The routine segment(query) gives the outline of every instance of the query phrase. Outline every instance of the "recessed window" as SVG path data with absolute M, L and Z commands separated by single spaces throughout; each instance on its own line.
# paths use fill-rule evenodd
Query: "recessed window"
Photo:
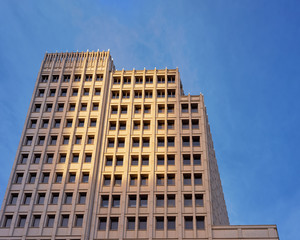
M 131 156 L 131 165 L 133 166 L 137 166 L 138 164 L 138 156 Z
M 141 76 L 135 76 L 135 83 L 138 84 L 142 84 L 143 82 L 143 77 Z
M 107 147 L 109 148 L 113 148 L 114 146 L 114 138 L 110 138 L 108 139 L 108 143 Z
M 53 75 L 52 80 L 52 82 L 57 83 L 59 79 L 59 75 Z
M 188 136 L 183 136 L 182 139 L 182 143 L 183 147 L 189 147 L 190 145 L 190 137 Z
M 81 80 L 81 75 L 75 75 L 74 82 L 80 82 Z
M 33 129 L 36 128 L 37 120 L 35 119 L 31 119 L 29 127 Z
M 128 207 L 136 207 L 136 195 L 129 195 L 128 198 Z
M 127 217 L 127 230 L 135 230 L 135 217 Z
M 156 195 L 156 207 L 164 207 L 164 195 L 163 194 L 160 194 Z
M 59 112 L 63 112 L 64 106 L 64 104 L 63 103 L 59 103 L 57 107 L 57 111 Z
M 122 185 L 122 175 L 115 175 L 114 178 L 114 186 L 119 187 Z
M 149 147 L 150 145 L 150 138 L 146 137 L 143 137 L 142 139 L 143 147 Z
M 85 77 L 85 81 L 92 81 L 92 75 L 86 75 Z
M 112 198 L 112 207 L 114 207 L 119 208 L 120 206 L 120 195 L 113 195 Z
M 97 121 L 97 119 L 91 119 L 90 122 L 90 127 L 96 127 Z
M 152 96 L 153 94 L 151 90 L 145 90 L 145 98 L 152 98 Z
M 52 127 L 56 128 L 59 128 L 60 126 L 61 120 L 59 119 L 55 119 L 54 122 L 54 126 Z
M 201 165 L 201 155 L 199 154 L 194 154 L 193 157 L 194 161 L 194 165 Z
M 86 200 L 86 196 L 87 196 L 86 192 L 81 192 L 79 193 L 78 204 L 85 204 Z
M 192 103 L 191 106 L 191 112 L 193 113 L 197 113 L 198 111 L 198 104 L 196 103 Z
M 160 129 L 164 129 L 165 124 L 164 120 L 158 120 L 158 127 L 156 128 Z
M 112 99 L 118 99 L 119 97 L 119 91 L 112 91 Z
M 192 119 L 192 129 L 199 129 L 199 120 L 197 119 Z
M 106 166 L 112 166 L 113 164 L 113 157 L 111 156 L 106 156 Z
M 13 216 L 14 215 L 5 215 L 3 226 L 5 228 L 9 228 L 11 225 L 12 220 Z
M 46 194 L 44 193 L 38 193 L 37 204 L 44 204 Z
M 164 98 L 165 96 L 165 90 L 157 90 L 157 98 Z
M 72 124 L 73 120 L 71 119 L 67 119 L 66 122 L 66 127 L 70 128 L 71 126 L 72 128 Z
M 83 111 L 86 111 L 87 109 L 87 104 L 86 103 L 82 103 L 81 105 L 81 109 L 79 110 Z
M 156 230 L 164 230 L 164 217 L 156 217 Z
M 69 82 L 70 80 L 70 75 L 64 75 L 63 78 L 63 82 Z M 79 81 L 80 81 L 80 80 L 79 79 Z
M 127 114 L 127 106 L 121 106 L 121 114 Z
M 174 147 L 175 145 L 175 137 L 167 137 L 167 146 L 170 147 Z
M 123 156 L 117 156 L 116 159 L 116 166 L 123 166 Z
M 146 130 L 150 130 L 150 121 L 143 121 L 143 129 Z
M 84 88 L 83 94 L 84 96 L 88 96 L 89 94 L 89 88 Z
M 45 140 L 45 136 L 39 136 L 38 139 L 38 145 L 42 146 L 43 145 L 44 145 Z
M 50 164 L 52 164 L 54 155 L 53 153 L 48 153 L 46 156 L 45 163 Z
M 47 75 L 42 75 L 41 78 L 40 82 L 45 83 L 47 83 L 48 79 L 49 76 Z
M 87 140 L 87 144 L 93 144 L 94 142 L 94 136 L 93 135 L 89 135 Z
M 84 172 L 82 175 L 82 183 L 88 183 L 89 179 L 89 173 L 88 172 Z
M 54 225 L 55 215 L 48 215 L 47 218 L 46 227 L 53 227 Z
M 175 184 L 175 174 L 167 174 L 167 183 L 170 187 L 171 185 L 174 186 Z
M 105 217 L 99 217 L 99 225 L 98 230 L 103 231 L 107 230 L 106 229 L 107 222 L 107 218 Z
M 61 173 L 56 173 L 55 183 L 61 183 L 62 182 L 63 174 Z
M 192 195 L 190 194 L 184 194 L 184 207 L 192 207 Z
M 157 165 L 164 165 L 164 155 L 157 155 Z
M 175 155 L 167 155 L 167 164 L 170 165 L 175 165 Z
M 60 154 L 59 161 L 59 163 L 65 163 L 66 159 L 66 154 Z
M 164 175 L 162 174 L 157 174 L 157 186 L 164 186 Z
M 69 215 L 67 214 L 63 214 L 61 217 L 61 219 L 60 226 L 63 227 L 68 227 L 69 219 Z
M 141 186 L 148 186 L 148 175 L 144 174 L 142 175 L 141 176 Z
M 99 88 L 95 88 L 94 96 L 95 94 L 95 96 L 99 96 L 101 93 L 101 89 Z
M 57 141 L 57 136 L 50 136 L 50 145 L 56 145 Z
M 93 110 L 94 111 L 98 111 L 99 107 L 99 104 L 97 103 L 93 103 L 92 111 Z
M 31 136 L 26 136 L 25 145 L 30 146 L 32 143 L 33 137 Z
M 120 121 L 119 124 L 119 130 L 126 130 L 126 122 L 124 121 Z
M 148 166 L 149 164 L 149 156 L 147 155 L 143 155 L 142 158 L 142 165 L 144 166 Z
M 168 194 L 167 197 L 167 206 L 170 207 L 175 207 L 175 203 L 176 205 L 175 200 L 175 194 Z
M 141 106 L 139 105 L 135 105 L 134 108 L 134 113 L 136 114 L 140 114 L 141 112 Z
M 142 91 L 138 90 L 135 90 L 134 93 L 134 98 L 142 98 Z
M 131 84 L 131 78 L 129 77 L 124 77 L 123 79 L 123 83 L 126 84 Z
M 140 195 L 140 199 L 139 206 L 142 207 L 147 207 L 148 205 L 148 195 Z
M 69 144 L 69 138 L 71 137 L 67 136 L 63 136 L 63 144 L 65 145 Z
M 75 87 L 72 91 L 72 96 L 78 96 L 78 89 L 76 88 Z
M 175 230 L 176 228 L 176 217 L 174 216 L 168 216 L 167 219 L 167 229 L 170 230 Z
M 130 186 L 136 186 L 137 184 L 137 175 L 130 175 Z
M 26 221 L 27 215 L 20 215 L 17 223 L 17 227 L 24 228 Z
M 169 75 L 168 77 L 167 75 L 168 83 L 175 83 L 175 76 L 173 75 Z
M 18 193 L 12 193 L 10 197 L 9 204 L 12 205 L 16 205 L 18 197 Z
M 144 105 L 144 112 L 145 114 L 150 113 L 151 113 L 151 105 Z
M 188 119 L 184 119 L 183 121 L 182 119 L 182 129 L 189 129 L 189 120 Z
M 153 83 L 153 77 L 151 76 L 146 76 L 146 83 L 151 84 Z
M 34 184 L 36 179 L 36 173 L 29 173 L 29 177 L 28 182 L 30 184 Z
M 125 146 L 125 138 L 118 138 L 118 148 L 124 148 Z
M 34 154 L 33 160 L 33 164 L 39 164 L 41 156 L 41 154 Z
M 196 207 L 203 207 L 204 205 L 203 198 L 203 194 L 195 194 L 195 203 Z
M 111 180 L 111 176 L 109 175 L 104 175 L 104 179 L 103 184 L 105 186 L 110 186 Z
M 79 155 L 80 154 L 74 153 L 72 157 L 72 163 L 78 163 L 79 159 Z
M 157 76 L 157 82 L 160 83 L 165 83 L 165 76 Z
M 185 229 L 188 230 L 192 230 L 193 228 L 193 217 L 191 216 L 185 216 L 184 218 L 185 224 L 184 222 L 185 226 Z
M 69 173 L 69 183 L 75 183 L 76 177 L 76 173 Z
M 194 184 L 197 185 L 202 185 L 202 174 L 201 173 L 197 173 L 197 175 L 195 172 L 194 177 Z
M 168 94 L 168 98 L 175 98 L 175 91 L 176 93 L 175 89 L 169 89 L 167 90 Z
M 164 113 L 165 111 L 165 105 L 160 105 L 162 104 L 158 105 L 158 113 Z
M 135 130 L 139 130 L 140 128 L 140 121 L 133 121 L 133 129 Z
M 205 228 L 205 220 L 204 222 L 205 218 L 204 216 L 196 216 L 196 228 L 199 230 L 204 230 Z
M 110 220 L 110 230 L 116 230 L 114 231 L 118 230 L 118 217 L 111 217 Z
M 28 159 L 28 154 L 22 154 L 19 161 L 20 164 L 26 164 Z
M 73 103 L 72 102 L 69 106 L 69 111 L 75 111 L 75 109 L 76 105 Z
M 200 136 L 193 136 L 192 138 L 193 142 L 193 146 L 200 146 Z
M 73 193 L 66 193 L 65 196 L 64 204 L 72 204 Z
M 120 84 L 120 78 L 118 77 L 114 77 L 113 80 L 113 84 Z
M 174 113 L 174 105 L 173 104 L 169 104 L 168 103 L 167 108 L 168 113 Z
M 51 199 L 50 203 L 53 204 L 58 204 L 59 194 L 60 193 L 52 193 L 51 198 Z
M 167 128 L 170 130 L 175 128 L 174 125 L 175 127 L 174 120 L 167 120 Z
M 65 97 L 67 94 L 67 90 L 68 89 L 65 88 L 61 89 L 61 93 L 60 96 Z
M 85 215 L 81 214 L 76 214 L 75 223 L 75 227 L 82 227 L 83 221 L 83 216 Z
M 111 121 L 109 124 L 109 130 L 116 130 L 116 122 L 115 121 Z
M 84 119 L 79 119 L 78 122 L 78 127 L 84 127 Z
M 45 90 L 43 89 L 39 89 L 38 92 L 37 96 L 39 97 L 43 97 L 45 92 Z
M 184 185 L 191 185 L 191 174 L 183 174 L 183 181 Z
M 141 230 L 147 230 L 147 217 L 139 217 L 138 229 Z
M 96 77 L 96 81 L 103 81 L 103 75 L 102 74 L 98 74 Z
M 51 174 L 47 172 L 43 172 L 45 173 L 42 173 L 42 176 L 41 183 L 48 183 L 50 175 Z
M 50 89 L 49 92 L 49 97 L 55 97 L 56 89 Z
M 132 138 L 132 147 L 139 147 L 139 140 L 141 139 L 137 138 Z
M 107 208 L 109 203 L 109 196 L 107 195 L 102 195 L 101 198 L 101 207 Z
M 35 104 L 34 106 L 34 110 L 32 111 L 36 112 L 40 112 L 41 106 L 41 104 Z
M 183 165 L 190 165 L 191 163 L 190 158 L 190 154 L 184 154 L 183 157 Z

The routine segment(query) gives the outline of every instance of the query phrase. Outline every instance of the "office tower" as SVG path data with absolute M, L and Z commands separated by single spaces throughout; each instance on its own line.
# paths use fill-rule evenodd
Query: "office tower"
M 62 53 L 46 54 L 40 68 L 15 161 L 1 210 L 1 220 L 0 239 L 129 239 L 252 239 L 278 239 L 276 226 L 230 226 L 229 222 L 207 117 L 203 96 L 185 95 L 182 86 L 178 69 L 148 70 L 116 70 L 109 52 L 84 52 L 80 53 Z

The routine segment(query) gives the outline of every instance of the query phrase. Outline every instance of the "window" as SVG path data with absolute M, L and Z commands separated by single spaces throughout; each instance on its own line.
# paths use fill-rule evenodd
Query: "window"
M 132 141 L 132 147 L 139 147 L 139 138 L 133 138 Z
M 89 173 L 88 172 L 84 172 L 82 175 L 82 183 L 88 183 L 89 179 Z
M 199 230 L 204 230 L 205 228 L 204 216 L 196 216 L 196 228 Z
M 175 194 L 168 194 L 167 197 L 167 206 L 170 207 L 175 207 Z
M 167 108 L 168 113 L 174 113 L 174 105 L 173 104 L 169 104 L 168 103 Z
M 60 193 L 52 193 L 51 200 L 51 202 L 49 203 L 54 204 L 58 204 L 59 194 Z
M 23 228 L 25 226 L 27 215 L 20 215 L 18 220 L 17 227 Z
M 70 80 L 70 75 L 64 75 L 63 80 L 63 82 L 69 82 Z M 80 80 L 79 79 L 79 81 L 80 81 Z
M 63 174 L 61 173 L 56 173 L 56 176 L 55 183 L 61 183 L 62 181 Z
M 99 230 L 102 231 L 100 230 L 105 231 L 106 230 L 107 220 L 107 218 L 105 217 L 100 217 L 99 220 L 99 226 L 98 230 Z
M 158 137 L 157 140 L 157 146 L 160 147 L 164 147 L 165 143 L 164 145 L 164 138 L 162 137 Z
M 11 225 L 12 220 L 13 216 L 14 215 L 5 215 L 5 217 L 3 225 L 4 228 L 9 228 Z
M 174 120 L 167 120 L 167 127 L 169 130 L 174 129 L 175 123 L 174 125 Z
M 104 180 L 103 185 L 106 186 L 110 186 L 111 180 L 111 176 L 109 175 L 104 175 Z
M 194 161 L 194 165 L 201 165 L 201 155 L 199 154 L 194 154 L 193 157 Z
M 61 93 L 60 96 L 65 97 L 67 94 L 67 90 L 68 89 L 65 88 L 61 89 Z
M 31 227 L 39 227 L 40 223 L 41 215 L 33 215 L 33 219 Z
M 16 205 L 18 197 L 18 193 L 12 193 L 10 197 L 9 204 L 12 205 Z
M 191 174 L 183 174 L 184 185 L 191 185 Z
M 193 142 L 193 146 L 200 146 L 200 136 L 193 136 L 192 138 Z
M 136 195 L 129 195 L 128 198 L 128 207 L 136 207 Z
M 107 195 L 102 195 L 101 198 L 101 207 L 107 208 L 109 203 L 109 196 Z
M 158 129 L 164 129 L 164 124 L 165 126 L 164 120 L 158 120 Z
M 39 89 L 38 92 L 37 96 L 39 97 L 43 97 L 44 95 L 45 90 L 43 89 Z
M 96 77 L 96 81 L 103 81 L 103 75 L 101 74 L 102 75 L 97 75 Z
M 120 148 L 124 148 L 125 146 L 125 138 L 118 138 L 118 147 Z
M 66 159 L 66 154 L 60 154 L 59 161 L 59 163 L 65 163 Z
M 170 230 L 175 230 L 176 228 L 176 217 L 174 216 L 168 216 L 167 219 L 167 229 Z
M 32 143 L 33 137 L 31 136 L 26 136 L 25 145 L 30 146 Z
M 109 130 L 116 130 L 116 122 L 112 121 L 109 123 Z
M 164 230 L 164 217 L 156 217 L 156 230 Z
M 167 137 L 167 141 L 168 147 L 174 147 L 175 145 L 175 137 Z
M 153 78 L 150 76 L 146 76 L 146 83 L 151 84 L 153 83 Z
M 133 124 L 133 129 L 135 130 L 139 130 L 140 128 L 140 121 L 134 121 Z
M 84 127 L 84 119 L 79 119 L 78 122 L 78 127 Z
M 106 166 L 112 166 L 113 162 L 113 160 L 112 156 L 106 156 Z
M 48 183 L 50 174 L 51 173 L 45 172 L 43 173 L 42 174 L 42 178 L 41 183 Z
M 120 121 L 119 124 L 119 130 L 126 130 L 126 122 L 124 121 Z
M 136 186 L 137 184 L 137 175 L 130 175 L 130 186 Z
M 44 145 L 45 140 L 45 136 L 39 136 L 38 139 L 38 145 L 42 146 L 43 145 Z
M 146 174 L 142 175 L 141 176 L 141 186 L 147 186 L 148 184 L 148 175 L 144 175 Z
M 191 216 L 186 216 L 184 217 L 185 225 L 185 229 L 188 230 L 192 230 L 193 228 L 193 217 Z
M 143 82 L 143 77 L 141 76 L 136 76 L 135 81 L 136 84 L 142 84 Z
M 49 92 L 49 97 L 55 97 L 56 89 L 50 89 Z
M 123 81 L 125 85 L 126 84 L 130 84 L 131 82 L 131 78 L 129 77 L 124 77 Z
M 86 192 L 81 192 L 79 193 L 78 204 L 85 204 L 86 200 L 86 194 L 87 196 Z
M 118 99 L 119 97 L 119 91 L 112 91 L 112 99 Z
M 201 173 L 197 173 L 197 175 L 195 172 L 194 177 L 194 184 L 197 185 L 202 185 L 202 174 Z
M 204 205 L 203 198 L 203 194 L 195 194 L 195 203 L 196 207 L 203 207 Z
M 78 163 L 79 159 L 79 154 L 75 153 L 74 153 L 72 159 L 73 164 L 74 163 Z
M 99 107 L 99 104 L 97 103 L 93 103 L 92 111 L 93 110 L 94 111 L 98 111 Z
M 165 90 L 157 90 L 157 98 L 164 98 L 165 96 Z
M 148 201 L 148 195 L 140 195 L 140 201 L 139 206 L 142 207 L 147 207 L 148 203 L 147 205 Z
M 33 160 L 33 164 L 39 164 L 40 160 L 41 154 L 34 154 Z
M 47 219 L 46 227 L 53 227 L 54 225 L 55 215 L 49 215 L 48 214 Z
M 66 145 L 69 143 L 69 136 L 63 136 L 63 144 Z
M 114 207 L 119 208 L 120 206 L 120 195 L 113 195 L 112 198 L 112 207 Z
M 164 155 L 157 155 L 157 165 L 164 165 Z
M 101 93 L 101 89 L 99 88 L 95 88 L 94 96 L 95 94 L 95 96 L 99 96 Z
M 64 104 L 63 103 L 59 103 L 57 107 L 57 111 L 59 112 L 63 112 L 64 106 Z
M 121 114 L 127 114 L 127 106 L 121 106 Z
M 135 230 L 135 217 L 127 217 L 127 230 Z
M 150 121 L 143 121 L 143 129 L 146 130 L 150 130 Z
M 77 106 L 73 103 L 72 102 L 69 106 L 69 111 L 75 111 L 75 106 Z
M 168 89 L 167 93 L 168 91 L 168 98 L 175 98 L 175 89 Z
M 151 113 L 151 106 L 149 105 L 144 105 L 144 113 L 147 113 L 145 114 L 150 113 Z
M 167 164 L 170 165 L 175 165 L 175 155 L 167 155 Z
M 88 137 L 87 144 L 93 144 L 94 142 L 94 136 L 93 135 L 89 135 Z
M 153 95 L 151 90 L 145 90 L 145 98 L 152 98 L 152 94 Z
M 163 105 L 158 105 L 158 113 L 164 113 L 165 111 L 165 106 Z
M 199 129 L 199 120 L 197 119 L 192 119 L 192 129 Z
M 191 112 L 193 113 L 197 113 L 198 111 L 198 104 L 196 103 L 192 103 L 191 106 Z
M 46 156 L 45 163 L 50 164 L 52 164 L 54 155 L 53 153 L 48 153 Z
M 122 185 L 122 175 L 115 175 L 114 178 L 114 186 L 118 186 L 118 187 Z
M 183 165 L 190 165 L 191 163 L 190 158 L 190 154 L 184 154 L 183 157 Z
M 63 214 L 61 217 L 61 219 L 60 226 L 63 227 L 68 227 L 69 217 L 69 215 L 67 214 Z
M 34 109 L 33 111 L 36 112 L 40 112 L 41 104 L 35 104 Z
M 135 105 L 134 108 L 134 113 L 136 114 L 140 114 L 141 112 L 141 106 L 139 105 Z
M 109 138 L 108 141 L 108 148 L 113 148 L 114 146 L 114 138 Z
M 78 88 L 74 88 L 72 91 L 72 96 L 78 96 Z
M 87 163 L 90 163 L 92 159 L 92 154 L 88 153 L 86 153 L 85 156 L 85 161 L 83 162 Z
M 52 110 L 52 104 L 46 104 L 46 112 L 51 112 Z
M 184 207 L 192 207 L 192 195 L 190 194 L 184 194 Z
M 52 80 L 52 82 L 56 82 L 54 83 L 58 82 L 59 78 L 59 75 L 53 75 Z
M 147 217 L 139 217 L 138 229 L 141 230 L 147 230 Z
M 45 195 L 47 194 L 44 193 L 38 193 L 37 204 L 44 204 L 45 199 Z
M 65 196 L 64 204 L 72 204 L 73 193 L 66 193 Z
M 189 120 L 188 119 L 184 119 L 183 121 L 182 119 L 182 129 L 189 129 Z
M 170 75 L 166 78 L 168 79 L 168 83 L 175 83 L 175 76 L 174 75 Z
M 47 83 L 48 79 L 48 75 L 42 75 L 41 78 L 40 82 L 43 83 Z
M 120 78 L 118 77 L 114 77 L 113 80 L 113 84 L 120 84 Z
M 175 184 L 175 174 L 167 174 L 167 183 L 170 187 L 171 185 L 174 186 Z
M 16 177 L 15 182 L 17 184 L 21 184 L 22 182 L 23 177 L 23 173 L 16 173 Z
M 123 166 L 123 156 L 117 156 L 116 159 L 116 166 Z
M 75 227 L 82 227 L 83 221 L 83 216 L 85 215 L 81 214 L 76 214 L 75 225 Z
M 90 127 L 96 127 L 97 121 L 97 119 L 91 119 L 90 122 Z
M 110 230 L 118 230 L 118 217 L 111 217 L 110 220 Z
M 57 141 L 57 136 L 50 136 L 50 145 L 56 145 Z
M 157 186 L 164 186 L 164 175 L 162 174 L 157 174 Z
M 28 154 L 22 154 L 20 158 L 20 159 L 19 163 L 22 164 L 26 164 L 28 159 Z
M 33 129 L 36 128 L 37 120 L 35 119 L 31 119 L 29 127 Z
M 25 193 L 24 195 L 23 204 L 25 205 L 29 205 L 30 203 L 32 194 L 30 193 Z
M 133 166 L 137 166 L 138 164 L 138 156 L 131 156 L 131 165 Z
M 163 76 L 157 76 L 157 79 L 158 83 L 165 83 L 165 77 Z
M 89 94 L 89 88 L 84 88 L 83 94 L 84 96 L 88 96 Z
M 156 207 L 164 207 L 164 195 L 160 194 L 158 195 L 156 195 Z
M 82 103 L 81 106 L 81 111 L 86 111 L 87 109 L 87 104 L 86 103 Z
M 76 177 L 76 173 L 69 173 L 69 183 L 75 183 Z
M 135 90 L 134 93 L 134 98 L 142 98 L 142 91 L 138 90 Z
M 183 136 L 182 139 L 182 143 L 183 147 L 189 147 L 190 145 L 190 140 L 189 136 Z
M 142 165 L 144 166 L 148 166 L 149 164 L 149 156 L 147 155 L 143 155 L 142 158 Z
M 92 75 L 86 75 L 85 80 L 86 81 L 92 81 Z
M 81 76 L 79 75 L 75 75 L 74 82 L 80 82 L 81 80 Z
M 61 120 L 59 119 L 55 119 L 54 122 L 54 128 L 59 128 L 60 126 L 60 124 Z

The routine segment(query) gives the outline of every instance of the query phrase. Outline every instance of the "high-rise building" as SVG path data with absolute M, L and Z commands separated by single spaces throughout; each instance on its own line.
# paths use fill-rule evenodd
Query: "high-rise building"
M 7 189 L 1 209 L 0 220 L 0 239 L 30 240 L 51 239 L 82 240 L 93 239 L 219 239 L 278 239 L 276 225 L 230 226 L 213 146 L 203 95 L 185 95 L 182 86 L 178 69 L 148 70 L 116 70 L 109 52 L 82 52 L 80 53 L 46 53 L 40 69 Z

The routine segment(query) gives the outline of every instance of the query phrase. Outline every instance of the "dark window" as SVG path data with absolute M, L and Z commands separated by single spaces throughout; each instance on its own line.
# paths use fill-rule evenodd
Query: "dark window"
M 101 93 L 101 89 L 99 88 L 95 88 L 95 90 L 94 95 L 99 96 Z
M 143 77 L 141 76 L 136 76 L 135 83 L 138 84 L 142 84 L 143 82 Z
M 15 183 L 17 184 L 21 184 L 22 182 L 23 177 L 23 173 L 17 173 L 16 176 Z
M 34 184 L 36 179 L 36 173 L 30 173 L 29 176 L 28 183 L 30 184 Z
M 144 155 L 143 157 L 142 155 L 142 165 L 147 166 L 145 165 L 149 165 L 149 156 L 148 155 Z
M 78 89 L 76 88 L 75 87 L 72 91 L 72 96 L 78 96 Z
M 144 113 L 151 113 L 151 106 L 149 105 L 144 105 Z
M 48 183 L 49 179 L 50 173 L 42 173 L 42 179 L 41 183 Z
M 34 129 L 35 127 L 36 129 L 37 120 L 35 119 L 31 119 L 30 124 L 30 128 Z
M 117 156 L 116 159 L 116 166 L 123 166 L 123 156 Z
M 30 226 L 35 227 L 39 227 L 40 223 L 41 215 L 34 215 L 33 218 L 32 225 Z
M 115 175 L 114 178 L 114 186 L 121 186 L 122 182 L 122 175 Z
M 119 124 L 119 129 L 122 130 L 126 130 L 126 122 L 120 121 Z
M 132 147 L 139 147 L 139 138 L 133 138 L 132 141 Z
M 46 155 L 46 158 L 45 163 L 50 164 L 52 164 L 54 155 L 53 153 L 50 153 Z
M 108 141 L 108 146 L 109 148 L 113 148 L 114 146 L 114 139 L 113 138 L 109 138 Z
M 18 197 L 18 193 L 12 193 L 10 198 L 9 203 L 11 205 L 16 205 Z
M 110 220 L 110 230 L 118 230 L 118 217 L 111 217 Z
M 196 207 L 203 207 L 204 205 L 203 198 L 203 194 L 195 194 L 195 203 Z
M 85 161 L 86 163 L 90 163 L 92 159 L 92 154 L 86 153 L 85 156 Z
M 112 198 L 112 207 L 114 207 L 119 208 L 120 206 L 120 195 L 113 195 Z
M 147 217 L 139 217 L 138 229 L 141 230 L 146 230 L 147 228 Z
M 198 104 L 196 103 L 192 103 L 191 106 L 191 112 L 193 113 L 197 113 L 198 111 Z
M 110 122 L 109 127 L 110 125 L 109 130 L 116 130 L 116 122 Z
M 97 229 L 104 231 L 106 230 L 107 220 L 107 218 L 105 217 L 100 217 L 99 220 L 99 228 Z
M 88 96 L 89 94 L 89 88 L 84 88 L 83 94 L 84 96 Z
M 33 137 L 31 136 L 27 136 L 26 138 L 25 145 L 30 146 L 32 143 Z
M 156 217 L 156 230 L 164 230 L 164 217 Z
M 69 136 L 64 136 L 63 139 L 63 144 L 66 145 L 69 143 Z
M 199 154 L 194 154 L 193 157 L 194 161 L 194 165 L 201 165 L 201 155 Z
M 73 193 L 67 193 L 66 192 L 65 197 L 64 203 L 67 204 L 72 204 Z
M 157 146 L 160 147 L 164 147 L 164 137 L 158 137 L 157 140 Z
M 91 119 L 90 122 L 90 127 L 96 127 L 97 121 L 97 119 Z
M 169 75 L 168 77 L 167 75 L 168 83 L 175 83 L 175 76 L 173 75 Z
M 87 144 L 93 144 L 94 142 L 94 136 L 93 135 L 89 135 L 88 137 Z
M 81 76 L 79 75 L 75 75 L 74 82 L 80 82 L 81 80 Z
M 164 207 L 164 195 L 156 195 L 156 207 Z
M 81 192 L 79 193 L 78 204 L 85 204 L 86 200 L 86 194 L 87 196 L 86 192 Z
M 55 183 L 61 183 L 62 181 L 63 174 L 61 173 L 56 173 L 56 176 Z
M 168 230 L 175 230 L 176 228 L 176 217 L 174 216 L 168 216 L 167 219 L 167 226 Z
M 183 165 L 190 165 L 191 163 L 190 158 L 190 154 L 184 154 L 183 157 Z
M 140 128 L 140 121 L 133 121 L 133 129 L 135 130 L 139 130 Z
M 148 203 L 148 195 L 140 195 L 140 201 L 139 206 L 142 207 L 147 207 Z
M 165 83 L 165 77 L 163 76 L 157 76 L 157 79 L 158 83 Z
M 38 193 L 37 204 L 44 204 L 45 199 L 45 195 L 47 194 L 44 193 Z
M 59 163 L 65 163 L 66 159 L 66 154 L 60 154 Z
M 75 153 L 77 154 L 74 153 L 72 159 L 73 164 L 74 163 L 78 163 L 79 159 L 79 154 Z
M 79 119 L 78 122 L 78 127 L 84 127 L 84 119 Z
M 24 206 L 25 205 L 29 205 L 30 203 L 32 194 L 30 193 L 25 193 L 23 201 Z
M 128 207 L 136 207 L 136 195 L 129 195 L 128 198 Z
M 60 126 L 60 124 L 61 120 L 59 119 L 55 119 L 54 122 L 54 128 L 59 128 Z
M 174 127 L 175 125 L 174 120 L 167 120 L 168 129 L 170 130 L 176 128 Z
M 193 228 L 193 217 L 191 216 L 186 216 L 184 217 L 185 223 L 185 229 L 188 230 L 192 230 Z
M 183 174 L 184 185 L 191 185 L 191 174 Z
M 49 92 L 49 97 L 54 97 L 56 92 L 56 89 L 50 89 Z
M 64 106 L 63 102 L 62 104 L 61 102 L 59 105 L 58 103 L 57 111 L 59 112 L 63 112 Z
M 93 111 L 97 111 L 99 108 L 99 104 L 97 103 L 93 103 L 92 111 L 93 109 Z
M 194 184 L 197 185 L 202 185 L 202 174 L 200 173 L 198 174 L 194 174 Z
M 157 90 L 157 98 L 164 98 L 165 96 L 165 90 Z
M 143 121 L 143 129 L 146 130 L 150 130 L 150 121 Z
M 69 183 L 75 183 L 76 177 L 76 173 L 70 173 L 69 176 Z
M 183 136 L 182 139 L 182 145 L 185 147 L 189 147 L 190 145 L 190 137 L 188 136 Z
M 54 204 L 58 204 L 59 194 L 60 193 L 52 193 L 51 200 L 51 202 L 49 203 Z
M 48 79 L 49 76 L 47 75 L 42 75 L 41 78 L 40 82 L 45 83 L 47 83 Z
M 104 181 L 103 185 L 106 186 L 110 186 L 111 180 L 111 176 L 109 175 L 105 175 L 104 177 Z
M 70 75 L 64 75 L 63 80 L 63 82 L 69 82 L 70 80 Z M 79 81 L 80 81 L 80 80 L 79 79 Z
M 86 75 L 85 81 L 92 81 L 92 75 Z
M 86 103 L 82 103 L 81 106 L 81 111 L 86 111 L 87 109 L 87 104 Z
M 20 215 L 18 220 L 17 227 L 23 228 L 25 226 L 27 215 Z
M 103 75 L 101 74 L 102 75 L 97 75 L 96 77 L 96 81 L 103 81 Z
M 68 227 L 69 219 L 69 215 L 67 214 L 65 214 L 61 216 L 61 220 L 60 225 L 62 227 Z
M 13 215 L 5 215 L 5 219 L 4 222 L 3 227 L 8 228 L 11 226 L 11 222 L 12 222 Z
M 84 215 L 80 214 L 76 214 L 75 227 L 82 227 L 83 221 L 83 219 Z
M 167 108 L 168 113 L 174 113 L 174 105 L 173 104 L 169 104 L 168 103 Z
M 113 164 L 113 157 L 111 156 L 106 156 L 106 166 L 112 166 Z
M 147 186 L 148 184 L 148 175 L 141 175 L 141 186 Z
M 187 207 L 192 207 L 192 195 L 190 194 L 184 194 L 184 206 Z
M 35 104 L 34 108 L 34 112 L 40 112 L 41 106 L 41 104 Z M 51 111 L 51 110 L 50 109 L 50 111 Z
M 131 165 L 133 166 L 137 166 L 139 161 L 138 160 L 138 156 L 131 156 Z
M 119 97 L 119 91 L 112 91 L 112 99 L 118 99 Z
M 138 114 L 141 113 L 141 106 L 139 105 L 135 105 L 134 109 L 134 113 Z
M 130 185 L 132 186 L 136 186 L 137 184 L 137 175 L 130 175 Z
M 199 129 L 199 120 L 197 119 L 192 119 L 192 129 Z
M 39 136 L 38 139 L 38 145 L 42 146 L 43 145 L 44 145 L 45 140 L 45 136 Z
M 175 185 L 175 174 L 167 174 L 167 184 L 170 185 Z
M 164 184 L 164 175 L 162 174 L 157 174 L 157 185 L 159 186 L 163 186 Z
M 175 93 L 176 93 L 175 89 L 168 89 L 167 93 L 168 91 L 168 98 L 175 98 Z
M 116 77 L 114 77 L 113 80 L 113 84 L 120 84 L 120 78 Z
M 175 145 L 175 137 L 167 137 L 167 141 L 168 147 L 174 147 Z
M 165 109 L 165 105 L 158 105 L 158 113 L 164 113 Z
M 69 111 L 75 111 L 75 104 L 71 103 L 69 106 Z
M 164 124 L 165 126 L 164 120 L 158 120 L 158 129 L 164 129 Z
M 61 93 L 60 96 L 66 96 L 67 94 L 67 89 L 61 89 Z
M 109 196 L 107 195 L 102 195 L 101 198 L 101 207 L 103 207 L 107 208 L 109 203 Z
M 182 129 L 189 129 L 189 120 L 188 119 L 184 119 L 183 121 L 182 119 Z
M 142 91 L 138 90 L 135 90 L 134 93 L 134 98 L 142 98 Z
M 135 217 L 127 217 L 127 230 L 135 230 Z
M 28 154 L 22 154 L 19 161 L 20 164 L 26 164 L 28 159 Z
M 146 90 L 145 93 L 145 98 L 152 98 L 152 94 L 153 95 L 151 90 Z
M 164 155 L 157 155 L 157 165 L 164 165 Z
M 204 220 L 205 220 L 204 216 L 196 216 L 196 228 L 199 230 L 204 230 L 205 228 L 205 224 Z
M 121 114 L 127 114 L 127 106 L 121 106 Z
M 82 183 L 88 183 L 89 179 L 89 173 L 86 173 L 86 172 L 82 174 Z
M 54 83 L 58 82 L 59 78 L 59 75 L 53 75 L 52 80 L 52 82 L 56 82 Z
M 34 164 L 39 164 L 41 156 L 41 154 L 34 154 L 33 163 Z
M 81 144 L 82 136 L 75 136 L 75 144 Z
M 121 148 L 125 147 L 125 138 L 118 138 L 118 147 Z
M 153 82 L 153 77 L 149 76 L 146 76 L 146 83 L 152 84 Z
M 50 139 L 50 145 L 56 145 L 57 141 L 57 136 L 51 136 Z
M 167 197 L 167 206 L 170 207 L 175 207 L 175 203 L 176 205 L 175 200 L 175 194 L 168 194 Z
M 54 225 L 55 215 L 49 215 L 48 214 L 47 219 L 46 227 L 53 227 Z
M 193 142 L 193 146 L 200 146 L 200 137 L 198 136 L 193 136 L 192 138 Z

